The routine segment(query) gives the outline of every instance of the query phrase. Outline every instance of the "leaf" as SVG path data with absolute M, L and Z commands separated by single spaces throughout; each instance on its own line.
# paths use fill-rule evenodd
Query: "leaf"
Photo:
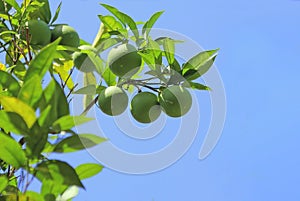
M 7 88 L 10 93 L 11 91 L 12 95 L 17 96 L 19 92 L 20 88 L 20 86 L 17 80 L 10 74 L 4 71 L 0 71 L 0 78 L 1 76 L 0 82 L 0 86 L 4 87 L 2 88 Z
M 191 69 L 186 71 L 183 75 L 183 76 L 186 80 L 190 80 L 188 81 L 194 80 L 198 78 L 204 74 L 203 72 L 207 72 L 204 70 L 208 70 L 213 64 L 215 60 L 216 56 L 214 56 L 214 57 L 202 66 L 202 70 L 197 70 Z
M 22 101 L 26 103 L 30 106 L 34 108 L 35 108 L 35 106 L 40 99 L 43 93 L 42 85 L 41 84 L 41 80 L 39 76 L 37 75 L 33 75 L 32 77 L 25 82 L 20 91 L 18 95 L 18 98 Z
M 61 1 L 55 12 L 55 15 L 50 23 L 52 25 L 57 19 L 59 15 L 61 9 L 62 3 Z
M 36 74 L 40 76 L 40 78 L 43 78 L 45 74 L 52 66 L 53 59 L 55 58 L 56 49 L 60 41 L 60 39 L 57 39 L 57 40 L 43 48 L 35 57 L 30 63 L 28 70 L 25 76 L 25 82 L 34 75 Z
M 73 152 L 85 149 L 90 148 L 99 144 L 107 140 L 105 139 L 92 134 L 80 134 L 78 135 L 74 135 L 63 140 L 56 145 L 53 151 L 54 152 L 62 153 L 66 153 Z
M 95 75 L 91 72 L 89 73 L 84 73 L 84 87 L 90 85 L 95 85 L 97 84 L 96 81 Z M 93 101 L 93 97 L 95 96 L 92 95 L 84 95 L 83 104 L 84 109 Z
M 97 52 L 100 53 L 117 44 L 121 42 L 122 40 L 118 38 L 109 38 L 104 40 L 95 48 L 97 48 Z
M 30 135 L 25 137 L 27 155 L 30 156 L 31 159 L 35 159 L 39 157 L 41 153 L 44 149 L 48 139 L 48 128 L 46 128 L 40 127 L 36 122 L 30 130 Z
M 98 16 L 101 21 L 105 26 L 106 27 L 107 27 L 109 31 L 115 31 L 119 30 L 124 29 L 123 25 L 112 16 L 106 16 L 98 15 Z
M 200 90 L 208 90 L 210 91 L 211 89 L 209 87 L 202 84 L 188 81 L 185 82 L 181 85 L 188 88 L 190 88 Z
M 55 181 L 50 180 L 46 180 L 46 182 L 43 182 L 41 188 L 41 195 L 44 197 L 45 201 L 56 201 L 56 197 L 57 197 L 65 191 L 68 187 L 68 186 L 60 184 L 61 185 L 56 184 Z
M 4 176 L 0 176 L 0 195 L 4 189 L 5 189 L 8 184 L 8 178 Z
M 160 11 L 155 13 L 150 17 L 150 18 L 144 25 L 142 29 L 142 34 L 146 36 L 145 37 L 146 39 L 153 26 L 158 19 L 164 11 Z
M 121 12 L 117 9 L 109 5 L 105 4 L 100 4 L 109 11 L 119 19 L 124 25 L 128 25 L 131 30 L 136 38 L 138 41 L 139 35 L 136 23 L 134 21 L 131 17 L 126 14 Z
M 5 2 L 9 4 L 19 12 L 21 12 L 21 9 L 17 2 L 14 0 L 4 0 L 7 1 Z
M 93 118 L 89 118 L 84 116 L 71 116 L 67 115 L 69 116 L 64 116 L 60 118 L 53 123 L 52 128 L 56 131 L 63 131 L 68 130 L 72 128 L 76 125 L 79 125 L 90 121 L 94 119 Z
M 79 192 L 79 190 L 77 186 L 73 186 L 69 187 L 61 196 L 57 196 L 59 197 L 54 201 L 68 201 L 73 198 L 77 196 Z
M 102 76 L 104 80 L 108 86 L 112 86 L 116 85 L 116 75 L 111 72 L 110 68 L 106 67 L 106 69 L 103 74 Z
M 3 110 L 0 110 L 0 120 L 1 118 L 0 124 L 0 128 L 4 129 L 5 132 L 11 132 L 15 134 L 29 135 L 29 130 L 26 123 L 22 118 L 21 116 L 16 113 L 11 112 L 7 112 Z
M 36 176 L 40 181 L 44 183 L 48 180 L 55 182 L 56 185 L 60 185 L 73 186 L 73 185 L 84 188 L 84 187 L 75 171 L 70 165 L 65 162 L 57 160 L 49 160 L 41 163 L 37 165 L 36 169 L 35 167 L 36 172 Z
M 0 103 L 3 107 L 5 111 L 10 112 L 14 112 L 21 116 L 26 123 L 28 128 L 32 128 L 31 127 L 34 123 L 36 121 L 36 117 L 35 112 L 31 107 L 22 101 L 14 97 L 2 96 L 0 96 Z
M 82 94 L 91 95 L 95 95 L 96 93 L 96 85 L 88 85 L 88 86 L 81 88 L 76 91 L 73 92 L 73 94 Z
M 102 165 L 98 164 L 86 163 L 88 164 L 83 164 L 78 166 L 78 167 L 75 168 L 75 170 L 80 179 L 83 180 L 91 177 L 97 174 L 102 171 L 103 167 Z
M 175 57 L 174 58 L 175 52 L 175 44 L 172 39 L 166 38 L 168 39 L 164 40 L 163 45 L 164 51 L 168 62 L 171 66 L 174 63 Z
M 5 134 L 1 132 L 0 133 L 0 143 L 1 141 L 0 148 L 0 154 L 1 152 L 0 158 L 8 164 L 12 165 L 13 167 L 18 168 L 22 167 L 26 164 L 26 160 L 27 160 L 24 152 L 19 144 L 12 138 Z
M 182 74 L 185 75 L 187 71 L 192 70 L 197 70 L 199 75 L 200 76 L 206 73 L 212 65 L 217 53 L 219 49 L 214 49 L 216 50 L 203 51 L 191 58 L 188 62 L 183 65 L 183 70 Z

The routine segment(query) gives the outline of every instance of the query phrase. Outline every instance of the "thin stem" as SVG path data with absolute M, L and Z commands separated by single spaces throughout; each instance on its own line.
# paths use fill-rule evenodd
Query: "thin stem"
M 81 115 L 85 115 L 92 107 L 93 105 L 97 103 L 99 96 L 98 96 L 92 101 L 91 102 L 85 109 L 81 114 Z

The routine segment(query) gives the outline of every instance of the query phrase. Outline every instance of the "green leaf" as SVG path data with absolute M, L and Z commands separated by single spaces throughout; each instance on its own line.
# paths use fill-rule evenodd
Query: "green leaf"
M 7 135 L 1 132 L 0 133 L 0 143 L 1 141 L 0 148 L 0 154 L 1 152 L 0 158 L 8 164 L 12 165 L 13 167 L 18 168 L 23 167 L 26 163 L 26 159 L 27 161 L 25 154 L 20 145 L 14 139 Z
M 95 48 L 97 48 L 97 52 L 100 53 L 117 44 L 121 42 L 122 40 L 118 38 L 109 38 L 104 40 Z
M 9 4 L 19 12 L 21 12 L 21 9 L 17 2 L 14 0 L 4 0 L 7 1 L 5 2 Z
M 200 90 L 208 90 L 210 91 L 211 89 L 209 87 L 202 84 L 189 81 L 187 81 L 183 83 L 182 86 L 189 88 Z
M 155 13 L 150 17 L 150 18 L 144 25 L 142 29 L 142 34 L 144 35 L 145 33 L 145 37 L 146 39 L 153 26 L 158 19 L 164 11 L 160 11 Z
M 18 95 L 18 98 L 22 101 L 26 103 L 30 106 L 34 108 L 35 108 L 35 106 L 40 99 L 43 93 L 42 85 L 41 84 L 41 80 L 39 76 L 37 75 L 33 75 L 32 77 L 25 82 Z
M 76 91 L 73 92 L 73 94 L 82 94 L 91 95 L 95 95 L 96 93 L 96 85 L 88 85 L 88 86 L 81 88 Z
M 108 86 L 112 86 L 116 85 L 116 75 L 111 72 L 110 68 L 106 67 L 106 69 L 103 74 L 102 76 L 104 80 Z
M 36 122 L 30 130 L 30 135 L 25 137 L 27 155 L 31 157 L 32 159 L 40 157 L 41 152 L 43 151 L 47 142 L 48 138 L 48 129 L 46 128 L 40 127 Z
M 55 200 L 58 201 L 68 201 L 73 198 L 77 196 L 79 192 L 79 190 L 77 186 L 73 186 L 69 187 L 61 196 L 57 196 L 59 197 Z
M 81 180 L 86 179 L 92 177 L 102 171 L 103 167 L 103 166 L 99 164 L 87 163 L 88 164 L 83 164 L 78 166 L 78 167 L 75 168 L 75 170 Z
M 123 25 L 112 16 L 106 16 L 98 15 L 98 16 L 101 21 L 105 26 L 106 27 L 107 27 L 109 31 L 115 31 L 119 30 L 124 29 Z
M 59 15 L 61 9 L 62 3 L 61 1 L 55 12 L 55 15 L 52 20 L 50 24 L 52 25 L 57 19 Z
M 8 183 L 8 178 L 4 176 L 0 176 L 0 194 L 1 194 L 3 190 L 7 187 Z
M 139 35 L 136 23 L 135 22 L 131 17 L 126 14 L 121 12 L 117 9 L 109 5 L 105 4 L 100 4 L 109 11 L 120 20 L 120 22 L 124 24 L 124 25 L 128 25 L 131 30 L 133 33 L 136 39 L 140 38 L 139 37 Z
M 203 51 L 191 58 L 188 62 L 183 65 L 183 69 L 182 74 L 185 76 L 189 70 L 196 70 L 199 77 L 207 72 L 212 65 L 216 57 L 216 53 L 217 53 L 219 49 L 214 49 L 216 50 Z
M 41 188 L 41 195 L 44 197 L 45 201 L 56 201 L 56 197 L 57 197 L 65 191 L 68 187 L 68 186 L 60 184 L 61 185 L 56 184 L 55 181 L 50 180 L 46 180 L 46 182 L 43 182 Z
M 35 111 L 28 105 L 22 101 L 14 97 L 0 96 L 0 103 L 3 107 L 5 111 L 10 112 L 14 112 L 21 116 L 26 123 L 28 128 L 32 128 L 30 127 L 35 123 L 36 119 Z
M 89 118 L 84 116 L 71 116 L 67 115 L 69 116 L 64 116 L 55 121 L 52 126 L 53 130 L 58 131 L 62 131 L 69 130 L 75 126 L 78 125 L 88 122 L 92 120 L 93 120 L 93 118 Z
M 88 72 L 90 73 L 84 73 L 84 87 L 90 85 L 95 85 L 97 84 L 95 76 L 92 72 Z M 93 101 L 93 97 L 95 96 L 91 95 L 84 95 L 83 101 L 83 105 L 84 109 Z
M 48 181 L 48 180 L 52 181 L 56 183 L 56 185 L 60 185 L 73 186 L 73 185 L 84 188 L 84 187 L 75 171 L 70 165 L 65 162 L 57 160 L 48 160 L 50 161 L 45 161 L 37 165 L 36 169 L 36 177 L 43 183 Z
M 74 152 L 95 146 L 107 140 L 103 138 L 92 134 L 80 134 L 78 135 L 74 135 L 63 140 L 55 146 L 53 152 L 64 153 Z
M 175 52 L 175 44 L 173 40 L 168 38 L 165 40 L 164 41 L 163 46 L 166 57 L 169 64 L 172 65 L 174 63 L 175 57 L 174 58 Z
M 17 96 L 19 92 L 20 88 L 20 86 L 17 80 L 10 74 L 4 71 L 0 71 L 0 78 L 1 76 L 0 82 L 0 86 L 2 86 L 2 88 L 7 88 L 9 92 L 11 92 L 13 96 Z
M 11 112 L 7 112 L 3 110 L 1 110 L 0 113 L 0 120 L 1 118 L 0 124 L 0 128 L 4 129 L 5 132 L 11 132 L 15 134 L 29 135 L 29 130 L 26 123 L 22 118 L 21 116 L 16 113 Z
M 35 57 L 30 63 L 28 70 L 25 76 L 25 82 L 34 75 L 36 74 L 40 76 L 40 78 L 43 78 L 46 72 L 52 67 L 52 63 L 55 57 L 56 51 L 56 49 L 60 41 L 60 39 L 57 39 L 57 40 L 43 48 Z

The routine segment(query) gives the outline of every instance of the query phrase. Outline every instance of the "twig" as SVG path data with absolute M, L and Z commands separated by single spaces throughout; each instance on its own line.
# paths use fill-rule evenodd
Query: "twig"
M 99 96 L 97 96 L 85 109 L 80 115 L 84 115 L 91 109 L 93 105 L 97 103 Z

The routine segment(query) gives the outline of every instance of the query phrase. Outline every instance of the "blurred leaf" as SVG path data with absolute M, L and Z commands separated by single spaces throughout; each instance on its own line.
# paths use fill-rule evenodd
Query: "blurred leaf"
M 121 21 L 124 25 L 128 25 L 137 40 L 139 39 L 139 35 L 136 23 L 134 21 L 131 17 L 126 14 L 121 12 L 117 9 L 109 5 L 105 4 L 100 4 L 109 11 Z
M 121 42 L 122 40 L 118 38 L 109 38 L 104 40 L 95 48 L 97 48 L 97 52 L 100 53 L 117 44 Z
M 88 85 L 88 86 L 81 88 L 73 92 L 73 94 L 82 94 L 91 95 L 95 95 L 96 93 L 96 85 Z
M 68 130 L 72 128 L 76 125 L 79 125 L 90 121 L 94 119 L 93 118 L 89 118 L 84 116 L 71 116 L 67 115 L 69 116 L 64 116 L 55 121 L 52 126 L 53 130 L 58 131 L 63 131 Z
M 63 140 L 55 146 L 53 152 L 64 153 L 74 152 L 77 151 L 89 148 L 97 145 L 107 140 L 105 139 L 92 134 L 80 134 L 78 135 L 74 135 Z
M 200 90 L 211 90 L 209 87 L 202 84 L 188 81 L 185 82 L 181 85 L 188 88 L 190 88 Z
M 8 164 L 12 165 L 13 167 L 18 168 L 23 167 L 26 163 L 27 160 L 24 152 L 19 144 L 14 139 L 7 135 L 1 132 L 0 133 L 0 143 L 1 141 L 0 148 L 0 154 L 1 152 L 0 158 Z
M 53 59 L 55 58 L 55 54 L 58 43 L 59 45 L 60 39 L 57 39 L 57 40 L 43 48 L 35 57 L 30 63 L 28 70 L 25 77 L 25 81 L 32 77 L 32 76 L 36 74 L 40 76 L 40 78 L 43 78 L 45 74 L 52 66 Z
M 0 176 L 0 195 L 4 189 L 5 189 L 8 184 L 8 178 L 5 176 Z
M 73 198 L 77 196 L 79 192 L 79 188 L 77 186 L 73 186 L 69 187 L 60 197 L 59 195 L 55 201 L 68 201 Z
M 164 40 L 163 46 L 166 57 L 169 64 L 172 65 L 174 63 L 175 57 L 174 58 L 175 52 L 175 44 L 172 39 L 166 38 L 168 39 Z
M 36 169 L 35 167 L 36 173 L 36 177 L 43 183 L 48 181 L 49 180 L 55 182 L 56 185 L 60 185 L 73 186 L 73 185 L 84 188 L 84 187 L 75 171 L 70 165 L 65 162 L 56 160 L 49 160 L 41 163 L 37 165 Z
M 61 1 L 55 12 L 55 14 L 51 22 L 50 21 L 51 26 L 57 19 L 59 15 L 61 9 L 62 3 Z
M 14 0 L 4 0 L 7 1 L 5 2 L 9 4 L 19 12 L 21 12 L 21 9 L 17 2 Z
M 26 103 L 33 108 L 35 108 L 35 106 L 40 99 L 42 95 L 43 91 L 40 77 L 37 75 L 33 75 L 32 77 L 25 82 L 20 91 L 18 95 L 18 98 L 22 101 Z
M 28 128 L 32 128 L 31 127 L 34 123 L 36 121 L 36 117 L 35 112 L 31 107 L 22 101 L 14 97 L 0 96 L 0 103 L 3 107 L 5 111 L 10 112 L 14 112 L 21 116 L 26 123 Z
M 11 132 L 15 134 L 29 135 L 29 130 L 27 126 L 25 121 L 23 120 L 21 116 L 16 113 L 11 112 L 7 112 L 3 110 L 0 110 L 0 120 L 1 118 L 0 124 L 0 128 L 4 129 L 5 132 Z
M 81 180 L 83 180 L 91 177 L 97 174 L 102 171 L 103 167 L 102 165 L 98 164 L 86 163 L 88 164 L 83 164 L 78 166 L 78 167 L 75 168 L 75 170 Z
M 68 61 L 63 62 L 63 65 L 54 65 L 54 71 L 59 74 L 60 78 L 64 81 L 65 84 L 66 82 L 66 85 L 70 90 L 73 89 L 74 85 L 74 83 L 70 75 L 70 70 L 73 68 L 74 64 L 72 60 Z
M 30 130 L 30 135 L 26 136 L 25 139 L 26 143 L 26 147 L 27 155 L 30 156 L 31 159 L 35 159 L 39 157 L 41 153 L 44 149 L 48 139 L 48 128 L 44 128 L 35 123 Z
M 15 96 L 17 96 L 19 92 L 20 88 L 20 86 L 17 80 L 10 74 L 4 71 L 0 71 L 0 78 L 1 76 L 0 82 L 0 86 L 4 87 L 2 88 L 7 88 L 9 92 L 10 92 Z
M 145 37 L 146 39 L 153 26 L 158 19 L 164 11 L 160 11 L 155 13 L 150 17 L 150 18 L 144 25 L 142 29 L 142 33 L 144 36 L 144 33 L 146 37 Z

